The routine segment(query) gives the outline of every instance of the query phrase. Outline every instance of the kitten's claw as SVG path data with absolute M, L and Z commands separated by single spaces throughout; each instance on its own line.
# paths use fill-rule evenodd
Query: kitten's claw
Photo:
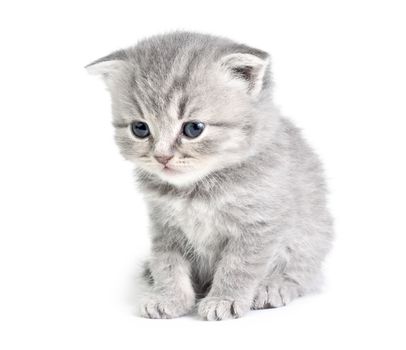
M 244 314 L 249 310 L 249 306 L 245 303 L 237 300 L 223 298 L 217 297 L 206 297 L 199 303 L 198 310 L 199 315 L 203 318 L 210 321 L 217 320 L 222 320 L 241 317 Z
M 166 297 L 157 295 L 153 295 L 146 298 L 141 302 L 139 308 L 139 312 L 142 317 L 156 319 L 167 319 L 179 317 L 184 315 L 188 313 L 193 307 L 195 301 L 190 301 L 185 303 L 183 299 L 177 300 L 170 300 Z

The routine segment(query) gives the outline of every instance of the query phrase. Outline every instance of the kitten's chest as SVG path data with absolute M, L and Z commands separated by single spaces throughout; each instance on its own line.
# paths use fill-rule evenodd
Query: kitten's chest
M 219 226 L 219 212 L 216 203 L 199 200 L 178 199 L 168 203 L 171 214 L 171 218 L 181 229 L 194 249 L 199 253 L 204 254 L 217 251 L 224 240 L 224 233 Z

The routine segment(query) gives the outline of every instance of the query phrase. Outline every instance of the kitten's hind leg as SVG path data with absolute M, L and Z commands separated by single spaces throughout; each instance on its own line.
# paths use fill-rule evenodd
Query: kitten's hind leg
M 252 304 L 252 309 L 260 309 L 281 307 L 286 305 L 295 299 L 303 295 L 303 289 L 298 282 L 291 278 L 287 276 L 281 276 L 283 275 L 265 279 L 258 287 L 257 291 Z
M 318 251 L 302 250 L 297 247 L 293 248 L 287 247 L 283 254 L 280 254 L 278 258 L 269 267 L 269 271 L 257 288 L 256 293 L 251 306 L 252 309 L 260 309 L 285 306 L 296 298 L 318 291 L 322 282 L 322 262 L 326 249 L 319 249 Z

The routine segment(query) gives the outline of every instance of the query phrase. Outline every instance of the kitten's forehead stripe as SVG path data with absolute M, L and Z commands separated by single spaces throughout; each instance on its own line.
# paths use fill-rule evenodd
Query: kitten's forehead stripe
M 169 89 L 165 97 L 166 102 L 167 104 L 171 103 L 172 98 L 179 92 L 186 94 L 187 85 L 191 77 L 194 68 L 197 64 L 199 56 L 199 51 L 195 50 L 190 54 L 191 56 L 183 72 L 176 72 L 175 77 L 172 84 Z M 183 106 L 180 105 L 179 108 L 183 115 L 188 99 L 184 99 L 182 98 L 180 103 L 183 103 Z
M 143 119 L 145 119 L 145 113 L 147 112 L 145 106 L 145 101 L 147 101 L 147 99 L 145 95 L 143 90 L 140 85 L 137 81 L 137 78 L 133 76 L 130 87 L 131 89 L 131 98 L 134 102 L 137 109 Z
M 179 120 L 183 118 L 185 113 L 186 105 L 189 99 L 187 95 L 183 95 L 180 99 L 178 109 L 179 109 L 178 114 L 178 118 Z
M 137 99 L 134 95 L 131 95 L 131 98 L 134 105 L 138 113 L 141 118 L 144 118 L 144 114 L 140 105 Z
M 168 103 L 170 102 L 172 98 L 176 93 L 177 92 L 186 90 L 185 89 L 187 84 L 187 79 L 189 78 L 185 75 L 180 77 L 179 76 L 175 77 L 172 84 L 169 89 L 165 99 L 167 102 Z

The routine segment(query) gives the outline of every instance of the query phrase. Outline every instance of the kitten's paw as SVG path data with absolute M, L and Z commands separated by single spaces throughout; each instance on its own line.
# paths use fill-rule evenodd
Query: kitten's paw
M 210 321 L 217 320 L 221 320 L 240 317 L 244 314 L 249 310 L 249 304 L 245 303 L 246 302 L 226 298 L 216 297 L 206 297 L 199 303 L 198 310 L 199 315 L 203 318 Z
M 194 305 L 194 298 L 189 298 L 186 300 L 183 298 L 176 299 L 172 297 L 163 296 L 157 295 L 151 295 L 143 299 L 143 300 L 140 304 L 140 315 L 145 318 L 162 319 L 167 319 L 179 317 L 184 315 L 190 312 Z
M 260 285 L 257 290 L 257 292 L 252 304 L 252 308 L 256 309 L 275 308 L 285 306 L 293 300 L 301 296 L 300 286 L 296 284 L 291 282 L 286 281 L 281 283 L 273 283 L 266 285 Z

